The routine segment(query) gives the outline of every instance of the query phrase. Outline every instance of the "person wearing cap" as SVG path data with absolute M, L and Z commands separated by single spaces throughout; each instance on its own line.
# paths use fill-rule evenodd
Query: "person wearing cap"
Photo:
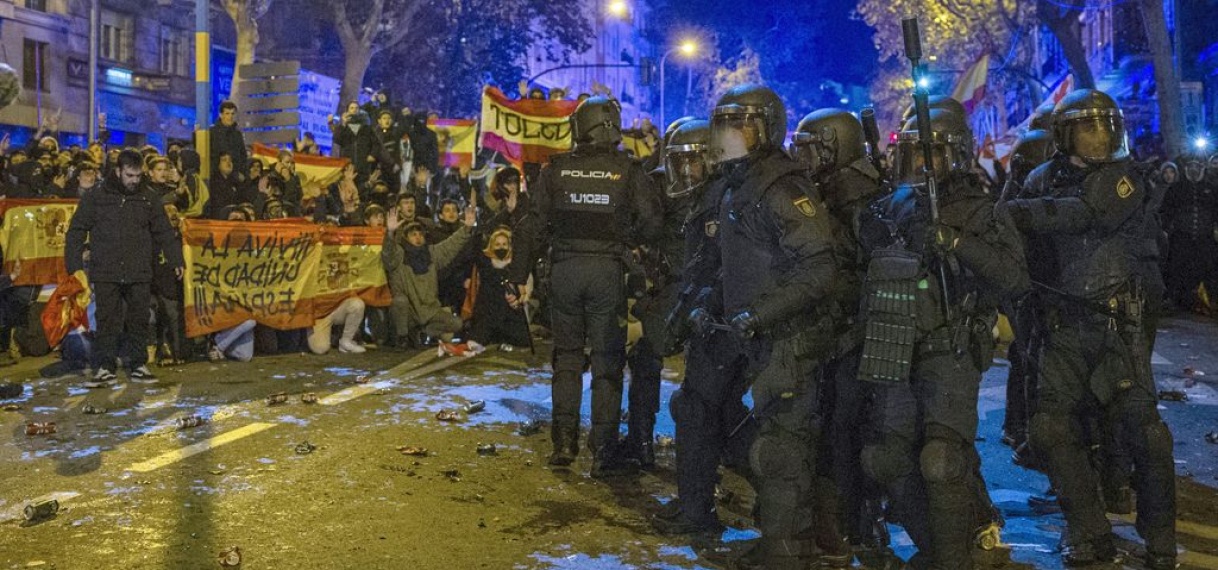
M 476 214 L 474 208 L 468 208 L 464 214 L 463 227 L 442 242 L 432 246 L 426 243 L 426 230 L 422 224 L 412 223 L 403 224 L 398 212 L 391 209 L 386 222 L 386 233 L 381 254 L 393 299 L 390 311 L 393 318 L 398 348 L 405 348 L 413 344 L 410 334 L 421 333 L 424 337 L 447 339 L 462 328 L 462 320 L 453 313 L 452 307 L 443 307 L 439 299 L 438 272 L 448 267 L 469 240 L 476 224 Z

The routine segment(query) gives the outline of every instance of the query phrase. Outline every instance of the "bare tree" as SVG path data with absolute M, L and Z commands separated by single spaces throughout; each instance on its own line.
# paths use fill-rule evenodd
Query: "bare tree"
M 256 50 L 259 40 L 259 33 L 257 20 L 267 13 L 274 0 L 218 0 L 235 25 L 237 39 L 237 48 L 232 87 L 231 100 L 238 101 L 241 94 L 240 82 L 242 78 L 240 72 L 240 65 L 251 64 L 255 61 Z
M 1168 156 L 1178 156 L 1184 149 L 1185 139 L 1180 84 L 1173 61 L 1172 39 L 1168 32 L 1162 0 L 1139 0 L 1138 4 L 1140 8 L 1149 46 L 1152 53 L 1156 88 L 1156 95 L 1160 116 L 1160 130 Z
M 424 0 L 336 0 L 332 2 L 334 23 L 344 51 L 345 60 L 344 75 L 341 90 L 341 106 L 356 99 L 373 55 L 400 42 L 415 29 L 417 22 L 416 17 L 424 5 Z
M 1086 51 L 1083 45 L 1078 17 L 1082 5 L 1076 6 L 1060 2 L 1051 2 L 1047 0 L 1037 0 L 1037 17 L 1047 26 L 1062 48 L 1063 54 L 1074 77 L 1074 88 L 1095 88 L 1095 79 L 1087 60 Z

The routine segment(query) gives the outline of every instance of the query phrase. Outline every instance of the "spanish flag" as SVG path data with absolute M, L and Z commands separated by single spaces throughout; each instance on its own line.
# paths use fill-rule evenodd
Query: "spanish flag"
M 0 230 L 0 245 L 3 249 L 4 257 L 3 271 L 11 275 L 17 263 L 21 263 L 21 270 L 13 284 L 19 286 L 61 284 L 67 276 L 64 260 L 66 232 L 77 206 L 77 200 L 59 199 L 0 199 L 0 214 L 3 218 L 3 226 Z
M 988 73 L 989 55 L 985 54 L 965 71 L 953 90 L 952 98 L 962 103 L 970 114 L 984 100 L 986 93 L 986 86 Z
M 463 167 L 472 168 L 476 151 L 477 133 L 477 121 L 473 120 L 451 119 L 429 119 L 426 126 L 437 135 L 438 146 L 442 156 L 442 166 L 458 168 Z
M 302 185 L 306 186 L 315 183 L 321 188 L 325 188 L 338 181 L 341 177 L 342 169 L 349 163 L 349 159 L 328 157 L 299 153 L 295 153 L 293 157 L 296 164 L 296 173 L 303 178 Z M 268 168 L 272 166 L 278 162 L 279 149 L 258 143 L 253 143 L 253 156 L 262 160 Z
M 551 155 L 571 150 L 572 140 L 569 118 L 578 105 L 578 101 L 525 99 L 521 100 L 510 100 L 497 88 L 488 86 L 483 90 L 481 120 L 481 147 L 496 151 L 519 168 L 524 163 L 546 163 Z

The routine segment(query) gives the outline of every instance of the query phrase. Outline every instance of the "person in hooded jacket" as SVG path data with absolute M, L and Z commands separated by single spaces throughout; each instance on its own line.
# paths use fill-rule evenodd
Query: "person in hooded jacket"
M 421 224 L 413 223 L 403 226 L 397 210 L 390 210 L 386 223 L 386 232 L 382 252 L 382 258 L 393 298 L 390 310 L 394 323 L 399 349 L 413 345 L 412 332 L 421 332 L 425 337 L 446 339 L 462 328 L 462 322 L 449 307 L 444 307 L 439 300 L 437 274 L 451 263 L 470 238 L 476 221 L 475 212 L 471 207 L 465 213 L 463 227 L 443 242 L 433 245 L 426 244 L 426 232 Z

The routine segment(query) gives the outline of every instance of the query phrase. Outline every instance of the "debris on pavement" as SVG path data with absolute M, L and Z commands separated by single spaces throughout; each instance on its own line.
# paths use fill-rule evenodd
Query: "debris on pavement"
M 521 422 L 517 432 L 520 435 L 526 437 L 538 434 L 546 427 L 546 422 L 543 420 L 529 420 Z
M 478 413 L 484 411 L 486 406 L 486 402 L 481 400 L 476 401 L 472 401 L 465 405 L 463 409 L 466 414 L 473 414 Z
M 1206 434 L 1205 439 L 1208 443 L 1213 444 L 1218 444 L 1218 432 L 1210 432 Z
M 0 400 L 19 398 L 24 393 L 24 385 L 19 383 L 7 383 L 0 386 Z
M 1187 393 L 1179 390 L 1160 390 L 1158 393 L 1158 399 L 1162 401 L 1179 402 L 1185 402 L 1189 400 Z
M 239 567 L 242 562 L 242 556 L 240 548 L 236 546 L 232 546 L 223 550 L 219 554 L 219 563 L 221 567 L 232 568 Z
M 296 454 L 301 455 L 306 455 L 311 453 L 317 449 L 317 446 L 314 445 L 307 441 L 303 441 L 295 446 L 294 450 Z
M 430 454 L 426 448 L 414 446 L 402 446 L 397 448 L 400 453 L 407 456 L 417 456 L 424 457 Z
M 24 507 L 23 514 L 26 520 L 32 522 L 48 518 L 53 516 L 58 513 L 60 505 L 56 499 L 37 501 Z
M 81 413 L 89 415 L 96 415 L 105 414 L 109 411 L 107 408 L 94 406 L 90 404 L 84 404 L 81 409 Z
M 1205 376 L 1205 372 L 1198 370 L 1191 366 L 1187 366 L 1183 368 L 1183 374 L 1185 378 L 1201 377 Z
M 365 375 L 358 375 L 353 381 L 353 383 L 358 384 L 367 384 L 370 380 L 369 376 Z
M 314 404 L 318 402 L 318 397 L 316 393 L 312 392 L 308 392 L 301 395 L 300 400 L 302 404 Z
M 12 412 L 21 410 L 22 406 L 15 404 L 5 404 L 1 409 Z
M 444 470 L 441 473 L 451 481 L 454 482 L 461 482 L 461 475 L 458 469 L 453 468 Z
M 286 392 L 279 392 L 270 395 L 266 397 L 266 402 L 267 406 L 273 406 L 286 403 L 288 400 L 288 396 Z
M 464 416 L 459 412 L 451 410 L 442 410 L 436 414 L 436 419 L 440 421 L 453 422 L 460 422 L 465 420 Z
M 181 430 L 198 427 L 208 423 L 208 419 L 198 416 L 189 416 L 191 417 L 180 418 L 174 421 L 178 430 Z
M 497 450 L 496 446 L 492 443 L 483 444 L 479 443 L 476 448 L 476 451 L 479 456 L 492 456 L 497 455 Z
M 56 434 L 57 430 L 56 422 L 30 422 L 32 423 L 27 423 L 25 431 L 27 436 L 35 436 Z

